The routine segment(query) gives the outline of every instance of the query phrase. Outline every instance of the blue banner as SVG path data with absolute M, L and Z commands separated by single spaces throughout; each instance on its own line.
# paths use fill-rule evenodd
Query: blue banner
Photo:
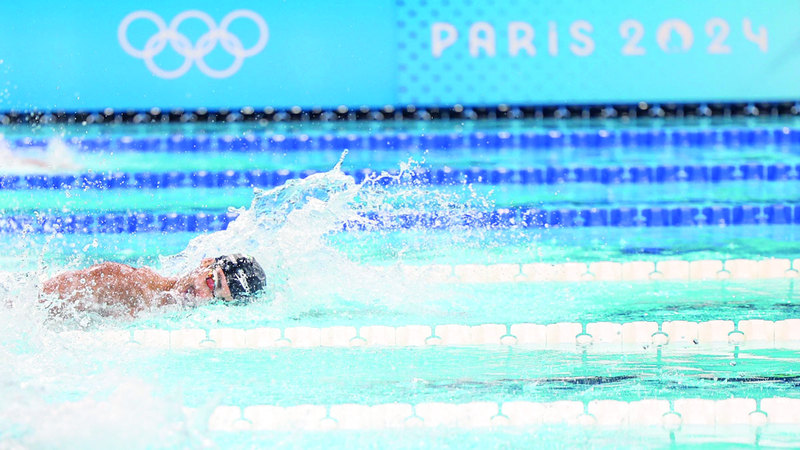
M 547 1 L 503 2 L 405 0 L 403 8 L 398 8 L 399 102 L 449 104 L 461 102 L 477 104 L 517 103 L 586 103 L 656 101 L 734 101 L 800 99 L 800 84 L 796 82 L 800 69 L 800 0 L 771 0 L 755 2 L 748 0 L 655 0 L 643 2 L 601 0 L 561 2 Z
M 653 0 L 645 2 L 586 0 L 581 2 L 444 0 L 244 1 L 221 2 L 206 0 L 87 2 L 42 1 L 36 2 L 3 2 L 0 6 L 0 110 L 71 110 L 172 108 L 279 107 L 418 105 L 582 103 L 787 100 L 800 98 L 800 0 Z

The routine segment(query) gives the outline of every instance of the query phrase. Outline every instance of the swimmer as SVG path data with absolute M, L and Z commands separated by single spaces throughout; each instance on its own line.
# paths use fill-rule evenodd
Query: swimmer
M 148 267 L 136 268 L 121 263 L 107 262 L 94 265 L 86 269 L 63 273 L 45 282 L 42 287 L 42 302 L 52 302 L 51 311 L 56 314 L 61 313 L 70 306 L 77 311 L 93 311 L 104 315 L 127 316 L 133 317 L 144 310 L 171 305 L 187 305 L 192 306 L 218 300 L 225 303 L 249 301 L 266 285 L 266 277 L 262 268 L 254 258 L 238 254 L 203 259 L 199 267 L 178 278 L 164 277 Z
M 4 137 L 0 132 L 0 172 L 7 173 L 36 173 L 49 172 L 57 170 L 78 170 L 82 167 L 74 163 L 74 158 L 68 147 L 59 139 L 51 139 L 44 152 L 33 152 L 38 157 L 22 156 L 19 151 L 13 151 Z

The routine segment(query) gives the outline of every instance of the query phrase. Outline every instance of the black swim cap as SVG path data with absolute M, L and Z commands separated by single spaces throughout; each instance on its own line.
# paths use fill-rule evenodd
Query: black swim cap
M 266 276 L 264 270 L 260 265 L 253 257 L 240 254 L 232 254 L 215 258 L 215 266 L 220 267 L 226 277 L 231 294 L 234 300 L 241 300 L 246 299 L 252 296 L 262 289 L 266 284 Z

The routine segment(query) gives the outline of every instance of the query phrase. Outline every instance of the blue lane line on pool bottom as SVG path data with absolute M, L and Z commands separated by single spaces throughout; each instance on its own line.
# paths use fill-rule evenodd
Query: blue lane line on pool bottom
M 722 128 L 626 129 L 513 131 L 477 131 L 466 133 L 414 133 L 330 134 L 313 135 L 299 134 L 273 134 L 213 135 L 197 134 L 193 135 L 98 137 L 73 137 L 66 140 L 76 148 L 87 151 L 121 150 L 171 152 L 226 151 L 289 151 L 361 149 L 392 150 L 475 148 L 490 149 L 517 148 L 564 148 L 657 147 L 757 146 L 774 145 L 800 145 L 800 129 L 784 127 L 776 128 L 760 128 Z M 48 140 L 26 137 L 14 140 L 16 147 L 45 147 Z
M 463 183 L 536 185 L 574 183 L 624 184 L 699 183 L 712 183 L 734 181 L 786 181 L 800 179 L 800 165 L 747 163 L 743 164 L 699 165 L 669 165 L 622 167 L 596 167 L 592 166 L 576 167 L 533 167 L 517 169 L 472 167 L 467 169 L 445 168 L 411 172 L 411 178 L 425 184 L 440 185 L 453 185 Z M 245 170 L 178 172 L 138 172 L 86 173 L 74 175 L 53 175 L 41 174 L 19 175 L 0 175 L 0 189 L 14 190 L 37 189 L 153 189 L 194 187 L 202 188 L 249 187 L 269 187 L 280 186 L 290 179 L 303 178 L 319 172 L 315 170 L 294 171 L 284 169 L 275 171 Z M 368 177 L 381 174 L 371 169 L 361 169 L 347 172 L 359 183 Z M 389 175 L 398 176 L 399 170 L 388 170 Z M 392 183 L 387 177 L 382 183 Z
M 772 205 L 704 206 L 588 208 L 580 209 L 561 208 L 547 209 L 520 207 L 490 211 L 455 214 L 418 213 L 414 214 L 389 214 L 367 213 L 362 216 L 364 221 L 344 223 L 343 230 L 431 228 L 435 229 L 460 226 L 506 228 L 595 227 L 681 227 L 704 226 L 777 225 L 800 224 L 800 205 L 777 204 Z M 109 213 L 58 215 L 50 214 L 0 216 L 0 233 L 62 233 L 71 234 L 161 232 L 201 232 L 223 230 L 237 215 L 232 213 L 182 213 L 159 214 L 147 212 L 129 212 L 125 213 Z

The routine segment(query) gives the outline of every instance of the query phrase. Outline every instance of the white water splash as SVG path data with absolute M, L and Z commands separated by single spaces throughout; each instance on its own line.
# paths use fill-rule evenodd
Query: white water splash
M 202 259 L 232 253 L 242 253 L 254 256 L 264 268 L 268 278 L 268 288 L 263 300 L 277 305 L 283 314 L 293 315 L 321 308 L 349 303 L 367 307 L 376 305 L 389 306 L 396 310 L 412 308 L 424 299 L 427 285 L 424 280 L 399 273 L 403 250 L 386 247 L 396 264 L 385 265 L 379 270 L 341 252 L 329 242 L 329 238 L 341 232 L 346 223 L 379 235 L 383 232 L 378 214 L 409 215 L 414 216 L 434 211 L 440 215 L 438 226 L 447 229 L 454 245 L 466 236 L 483 233 L 481 226 L 464 226 L 460 220 L 480 209 L 490 206 L 486 199 L 476 196 L 465 185 L 460 194 L 423 190 L 413 176 L 419 165 L 413 161 L 403 164 L 398 175 L 378 174 L 358 183 L 340 169 L 346 151 L 340 161 L 332 170 L 293 180 L 271 190 L 256 189 L 250 207 L 236 211 L 239 215 L 225 230 L 195 237 L 180 254 L 161 259 L 161 267 L 171 275 L 184 273 L 197 266 Z M 385 188 L 386 181 L 392 182 L 392 188 Z M 420 236 L 424 238 L 426 230 L 420 229 Z
M 161 267 L 176 275 L 195 267 L 203 258 L 233 253 L 242 253 L 254 256 L 264 268 L 268 278 L 267 300 L 280 304 L 286 314 L 292 314 L 342 299 L 349 300 L 385 298 L 394 295 L 403 295 L 403 286 L 384 272 L 378 272 L 350 260 L 330 246 L 325 240 L 326 235 L 340 231 L 345 222 L 364 222 L 360 214 L 366 205 L 355 198 L 366 190 L 365 184 L 357 184 L 340 170 L 341 161 L 331 171 L 315 174 L 303 179 L 291 180 L 279 187 L 269 190 L 256 189 L 250 208 L 238 210 L 238 216 L 225 230 L 193 239 L 184 251 L 176 255 L 162 259 Z M 383 294 L 374 291 L 379 287 Z
M 0 294 L 5 300 L 14 299 L 13 307 L 0 303 L 0 366 L 0 448 L 64 448 L 87 449 L 122 448 L 199 447 L 208 440 L 204 436 L 208 417 L 194 417 L 182 409 L 182 401 L 169 392 L 164 392 L 155 380 L 129 374 L 124 368 L 126 364 L 134 364 L 151 354 L 135 349 L 89 342 L 64 332 L 64 327 L 43 325 L 49 321 L 47 313 L 38 307 L 36 295 L 21 274 L 3 273 L 5 292 Z
M 189 311 L 154 311 L 137 320 L 132 326 L 207 327 L 250 319 L 254 326 L 265 326 L 269 321 L 320 314 L 335 317 L 360 309 L 397 316 L 405 309 L 424 310 L 429 286 L 392 266 L 378 269 L 340 251 L 329 239 L 340 233 L 345 223 L 358 223 L 371 233 L 381 234 L 378 224 L 367 218 L 369 214 L 386 212 L 412 214 L 435 210 L 454 217 L 481 206 L 473 201 L 468 193 L 463 196 L 426 192 L 409 179 L 416 165 L 404 165 L 400 185 L 387 189 L 374 178 L 359 184 L 341 171 L 341 163 L 332 169 L 270 190 L 256 190 L 250 207 L 242 210 L 226 230 L 197 237 L 179 254 L 162 258 L 160 268 L 168 274 L 179 274 L 195 266 L 205 257 L 237 252 L 254 255 L 266 269 L 270 285 L 263 301 L 240 307 L 209 305 Z M 0 361 L 0 448 L 144 448 L 173 447 L 196 448 L 214 444 L 207 437 L 208 414 L 221 400 L 213 397 L 196 415 L 182 410 L 183 400 L 178 393 L 166 391 L 156 373 L 149 377 L 140 370 L 129 371 L 125 368 L 149 364 L 160 355 L 151 351 L 114 345 L 86 344 L 68 333 L 76 328 L 124 328 L 132 325 L 116 319 L 81 316 L 72 321 L 55 321 L 38 305 L 37 274 L 5 273 L 0 276 Z M 403 251 L 392 250 L 398 264 Z
M 78 162 L 75 154 L 62 139 L 55 137 L 48 140 L 47 146 L 43 149 L 37 148 L 13 149 L 1 133 L 0 136 L 0 173 L 15 174 L 26 174 L 55 173 L 79 170 L 83 167 Z

